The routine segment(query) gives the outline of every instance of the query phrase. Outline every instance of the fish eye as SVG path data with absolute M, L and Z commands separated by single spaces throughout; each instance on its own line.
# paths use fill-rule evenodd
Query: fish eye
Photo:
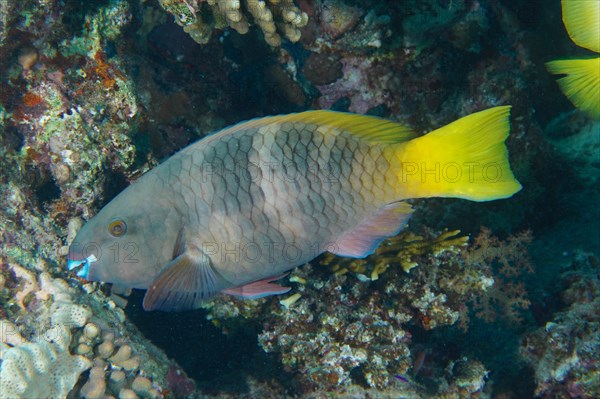
M 115 237 L 119 237 L 123 236 L 126 232 L 127 231 L 127 227 L 126 223 L 122 220 L 118 219 L 120 220 L 115 220 L 110 223 L 108 229 L 110 234 Z

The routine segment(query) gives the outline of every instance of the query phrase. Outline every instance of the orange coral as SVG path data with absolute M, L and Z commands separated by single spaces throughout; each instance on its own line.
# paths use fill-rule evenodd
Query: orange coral
M 113 89 L 115 90 L 119 89 L 117 82 L 117 78 L 126 81 L 127 79 L 123 73 L 117 69 L 114 65 L 107 61 L 105 53 L 99 49 L 94 55 L 93 61 L 88 61 L 88 64 L 85 69 L 85 75 L 88 80 L 92 79 L 93 84 L 99 82 L 105 89 L 109 90 Z M 80 96 L 90 89 L 90 83 L 89 81 L 82 84 L 75 94 L 76 96 Z
M 22 100 L 23 105 L 27 107 L 33 107 L 41 104 L 45 102 L 44 101 L 42 97 L 34 93 L 28 92 L 23 95 Z
M 94 56 L 95 65 L 88 68 L 86 70 L 88 76 L 94 76 L 98 78 L 103 86 L 107 89 L 116 89 L 116 77 L 126 81 L 126 77 L 116 68 L 106 60 L 106 56 L 104 52 L 98 49 Z M 85 89 L 82 87 L 77 94 L 82 94 Z
M 94 70 L 97 75 L 101 78 L 103 86 L 108 89 L 115 87 L 116 82 L 115 78 L 111 76 L 112 74 L 110 65 L 106 61 L 105 54 L 101 51 L 97 51 L 94 57 L 95 61 L 96 61 L 97 65 Z

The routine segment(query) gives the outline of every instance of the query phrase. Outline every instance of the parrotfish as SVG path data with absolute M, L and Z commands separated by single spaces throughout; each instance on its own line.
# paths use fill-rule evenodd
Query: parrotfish
M 273 282 L 287 272 L 326 251 L 342 256 L 360 258 L 372 254 L 381 241 L 404 228 L 412 212 L 408 199 L 428 197 L 450 197 L 486 201 L 510 197 L 522 188 L 510 169 L 505 141 L 509 133 L 509 106 L 502 106 L 472 114 L 421 137 L 399 123 L 375 117 L 328 111 L 313 111 L 255 119 L 232 126 L 206 137 L 182 150 L 145 174 L 111 201 L 82 227 L 70 247 L 68 267 L 85 279 L 147 290 L 142 304 L 146 310 L 180 311 L 197 308 L 201 302 L 221 292 L 252 298 L 287 292 L 288 288 Z

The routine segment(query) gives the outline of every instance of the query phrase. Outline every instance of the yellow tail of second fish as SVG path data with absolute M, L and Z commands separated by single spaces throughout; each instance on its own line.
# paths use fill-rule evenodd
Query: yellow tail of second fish
M 592 58 L 588 59 L 571 59 L 550 61 L 546 65 L 550 73 L 566 75 L 558 80 L 559 85 L 562 91 L 576 107 L 587 113 L 593 118 L 600 119 L 600 58 Z M 562 18 L 568 34 L 575 44 L 596 52 L 600 52 L 600 0 L 562 0 Z
M 521 189 L 521 185 L 515 178 L 510 168 L 505 141 L 509 133 L 509 106 L 500 106 L 469 115 L 424 136 L 392 146 L 395 160 L 399 163 L 393 166 L 399 181 L 397 185 L 399 198 L 438 197 L 450 197 L 461 198 L 477 201 L 487 201 L 510 197 Z
M 591 59 L 557 60 L 546 63 L 546 65 L 550 73 L 555 74 L 563 74 L 565 76 L 557 80 L 562 91 L 576 107 L 587 113 L 592 117 L 596 119 L 600 119 L 600 58 L 593 58 Z
M 596 0 L 561 0 L 562 18 L 567 31 L 573 42 L 579 46 L 589 49 L 595 52 L 600 52 L 600 1 Z

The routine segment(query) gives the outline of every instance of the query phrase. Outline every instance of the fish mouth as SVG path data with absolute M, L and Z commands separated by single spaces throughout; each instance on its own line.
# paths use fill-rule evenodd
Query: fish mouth
M 91 264 L 98 261 L 98 260 L 94 254 L 92 254 L 87 257 L 83 259 L 77 260 L 69 258 L 67 260 L 67 266 L 69 271 L 76 271 L 76 275 L 83 278 L 87 279 L 89 273 L 89 269 Z

